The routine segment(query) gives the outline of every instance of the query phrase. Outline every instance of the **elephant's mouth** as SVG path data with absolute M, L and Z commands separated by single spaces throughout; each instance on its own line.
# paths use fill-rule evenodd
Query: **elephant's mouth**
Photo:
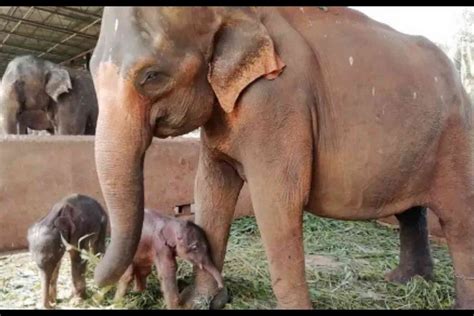
M 179 124 L 175 124 L 171 125 L 168 121 L 166 116 L 156 117 L 153 132 L 153 136 L 163 139 L 170 137 L 174 137 L 182 135 L 191 132 L 198 127 L 187 126 L 189 125 L 184 122 L 180 122 Z

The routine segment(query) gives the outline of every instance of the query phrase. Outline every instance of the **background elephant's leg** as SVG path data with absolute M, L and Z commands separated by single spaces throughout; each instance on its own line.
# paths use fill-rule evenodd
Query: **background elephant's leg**
M 122 299 L 126 293 L 127 289 L 129 285 L 133 279 L 134 271 L 134 266 L 132 263 L 126 270 L 125 272 L 120 279 L 118 283 L 117 289 L 114 297 L 114 301 L 116 302 Z
M 27 125 L 21 122 L 19 122 L 18 125 L 18 133 L 21 135 L 27 135 L 28 133 L 28 129 Z
M 204 146 L 202 146 L 195 184 L 195 223 L 204 229 L 209 243 L 213 261 L 217 269 L 221 272 L 223 267 L 230 227 L 232 222 L 237 200 L 243 184 L 243 180 L 239 176 L 234 169 L 227 164 L 219 161 L 212 160 Z M 228 301 L 226 288 L 218 292 L 217 284 L 214 278 L 207 272 L 194 266 L 195 280 L 194 286 L 188 287 L 183 291 L 181 300 L 189 307 L 193 305 L 193 300 L 198 296 L 214 297 L 211 303 L 211 308 L 216 309 L 222 308 Z
M 433 275 L 433 263 L 430 252 L 426 213 L 426 208 L 422 207 L 414 207 L 396 216 L 400 224 L 400 262 L 398 267 L 386 275 L 387 280 L 399 283 L 404 283 L 408 281 L 417 274 L 427 279 L 432 279 Z
M 154 260 L 160 280 L 161 290 L 166 303 L 168 309 L 175 309 L 180 306 L 179 293 L 176 276 L 177 268 L 177 264 L 174 255 L 169 251 L 164 251 L 159 253 L 158 253 Z
M 55 303 L 57 296 L 57 281 L 61 264 L 61 260 L 59 260 L 53 272 L 50 283 L 49 295 L 51 304 L 52 303 Z
M 90 115 L 87 119 L 85 130 L 84 134 L 87 135 L 95 135 L 96 129 L 96 119 L 95 119 L 91 116 Z
M 87 261 L 83 260 L 82 259 L 79 252 L 75 251 L 70 251 L 71 262 L 72 276 L 73 285 L 74 289 L 71 295 L 77 298 L 84 299 L 85 297 L 86 284 L 85 277 L 85 273 L 87 265 Z

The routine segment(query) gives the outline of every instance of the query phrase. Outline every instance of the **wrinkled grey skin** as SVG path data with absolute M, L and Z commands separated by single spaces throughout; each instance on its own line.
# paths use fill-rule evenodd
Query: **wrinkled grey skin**
M 50 133 L 65 135 L 94 135 L 98 113 L 97 102 L 94 86 L 89 71 L 72 69 L 29 55 L 14 58 L 9 64 L 2 79 L 0 90 L 0 133 L 7 134 L 27 134 L 27 128 L 34 130 L 46 130 Z
M 54 127 L 52 123 L 49 119 L 47 113 L 41 110 L 33 110 L 31 111 L 25 111 L 21 113 L 17 116 L 18 122 L 18 129 L 19 134 L 34 134 L 39 131 L 45 131 L 50 134 L 54 134 Z
M 66 250 L 61 238 L 61 233 L 66 242 L 77 248 L 86 249 L 91 249 L 94 254 L 104 253 L 108 218 L 104 210 L 98 202 L 90 197 L 78 194 L 72 194 L 62 199 L 53 206 L 49 213 L 29 228 L 27 237 L 30 252 L 39 269 L 41 277 L 42 299 L 41 303 L 43 308 L 51 308 L 51 303 L 55 302 L 57 293 L 56 286 L 61 260 Z M 85 273 L 87 262 L 82 260 L 78 251 L 70 249 L 71 267 L 74 288 L 71 295 L 81 299 L 85 297 Z M 81 238 L 89 234 L 93 234 L 82 239 L 80 245 L 77 244 Z
M 132 263 L 121 278 L 115 296 L 115 301 L 120 300 L 125 294 L 128 286 L 135 278 L 135 290 L 142 292 L 146 287 L 146 278 L 151 272 L 154 264 L 160 277 L 161 288 L 167 307 L 171 309 L 180 308 L 179 295 L 176 276 L 177 269 L 176 256 L 188 261 L 196 267 L 209 273 L 216 281 L 219 288 L 223 288 L 223 279 L 219 271 L 213 263 L 207 238 L 202 228 L 192 222 L 163 215 L 153 211 L 145 209 L 143 227 L 139 244 Z

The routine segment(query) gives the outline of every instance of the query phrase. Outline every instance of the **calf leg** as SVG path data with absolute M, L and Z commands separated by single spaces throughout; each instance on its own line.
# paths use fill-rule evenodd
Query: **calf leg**
M 126 270 L 125 272 L 120 279 L 118 283 L 118 286 L 115 294 L 114 301 L 116 302 L 122 299 L 126 293 L 127 289 L 129 285 L 133 279 L 134 266 L 132 263 Z
M 145 266 L 147 267 L 142 267 L 135 269 L 135 286 L 134 291 L 141 292 L 145 291 L 146 285 L 146 280 L 148 276 L 151 272 L 153 267 L 149 266 Z
M 87 265 L 87 262 L 80 257 L 80 253 L 76 251 L 70 251 L 71 263 L 72 274 L 73 286 L 74 287 L 73 291 L 72 296 L 76 297 L 80 299 L 84 299 L 85 297 L 86 284 L 85 277 L 85 273 Z
M 51 277 L 51 273 L 52 272 L 41 269 L 40 271 L 41 281 L 41 301 L 42 307 L 46 309 L 50 309 L 51 307 L 49 293 Z
M 49 298 L 51 303 L 53 303 L 56 301 L 57 295 L 57 281 L 60 268 L 61 264 L 61 260 L 59 260 L 53 272 L 50 283 L 49 294 Z
M 400 225 L 400 259 L 399 266 L 392 271 L 386 274 L 386 280 L 398 283 L 406 283 L 417 274 L 428 280 L 433 279 L 433 263 L 430 252 L 426 215 L 426 208 L 422 207 L 413 207 L 400 214 L 396 215 Z
M 177 266 L 174 256 L 169 249 L 165 249 L 159 252 L 155 258 L 155 263 L 160 280 L 161 289 L 168 309 L 176 309 L 180 306 L 179 297 L 179 292 L 176 278 Z

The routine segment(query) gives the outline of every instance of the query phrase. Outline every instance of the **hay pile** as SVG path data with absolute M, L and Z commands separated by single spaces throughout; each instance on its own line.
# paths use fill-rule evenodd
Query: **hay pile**
M 321 309 L 444 309 L 452 307 L 454 294 L 452 265 L 446 246 L 432 243 L 432 251 L 435 262 L 435 282 L 427 282 L 417 277 L 406 285 L 388 284 L 384 279 L 384 273 L 395 267 L 398 261 L 399 246 L 398 231 L 386 227 L 382 227 L 374 222 L 349 222 L 318 218 L 310 215 L 305 215 L 304 221 L 306 261 L 306 273 L 314 308 Z M 261 309 L 274 308 L 276 303 L 271 287 L 266 258 L 254 218 L 242 218 L 235 221 L 232 227 L 226 258 L 224 278 L 233 300 L 225 308 L 232 309 Z M 66 257 L 62 264 L 58 281 L 58 299 L 57 308 L 79 308 L 162 309 L 164 305 L 155 272 L 149 277 L 147 290 L 143 293 L 133 293 L 131 289 L 121 304 L 112 305 L 114 290 L 109 291 L 101 298 L 92 280 L 93 264 L 89 265 L 87 284 L 88 299 L 83 302 L 72 302 L 68 300 L 72 286 L 70 275 L 70 261 Z M 32 309 L 39 302 L 40 286 L 38 273 L 28 253 L 0 257 L 0 308 L 25 308 Z M 184 286 L 192 281 L 192 268 L 188 263 L 180 262 L 179 271 L 180 287 Z

